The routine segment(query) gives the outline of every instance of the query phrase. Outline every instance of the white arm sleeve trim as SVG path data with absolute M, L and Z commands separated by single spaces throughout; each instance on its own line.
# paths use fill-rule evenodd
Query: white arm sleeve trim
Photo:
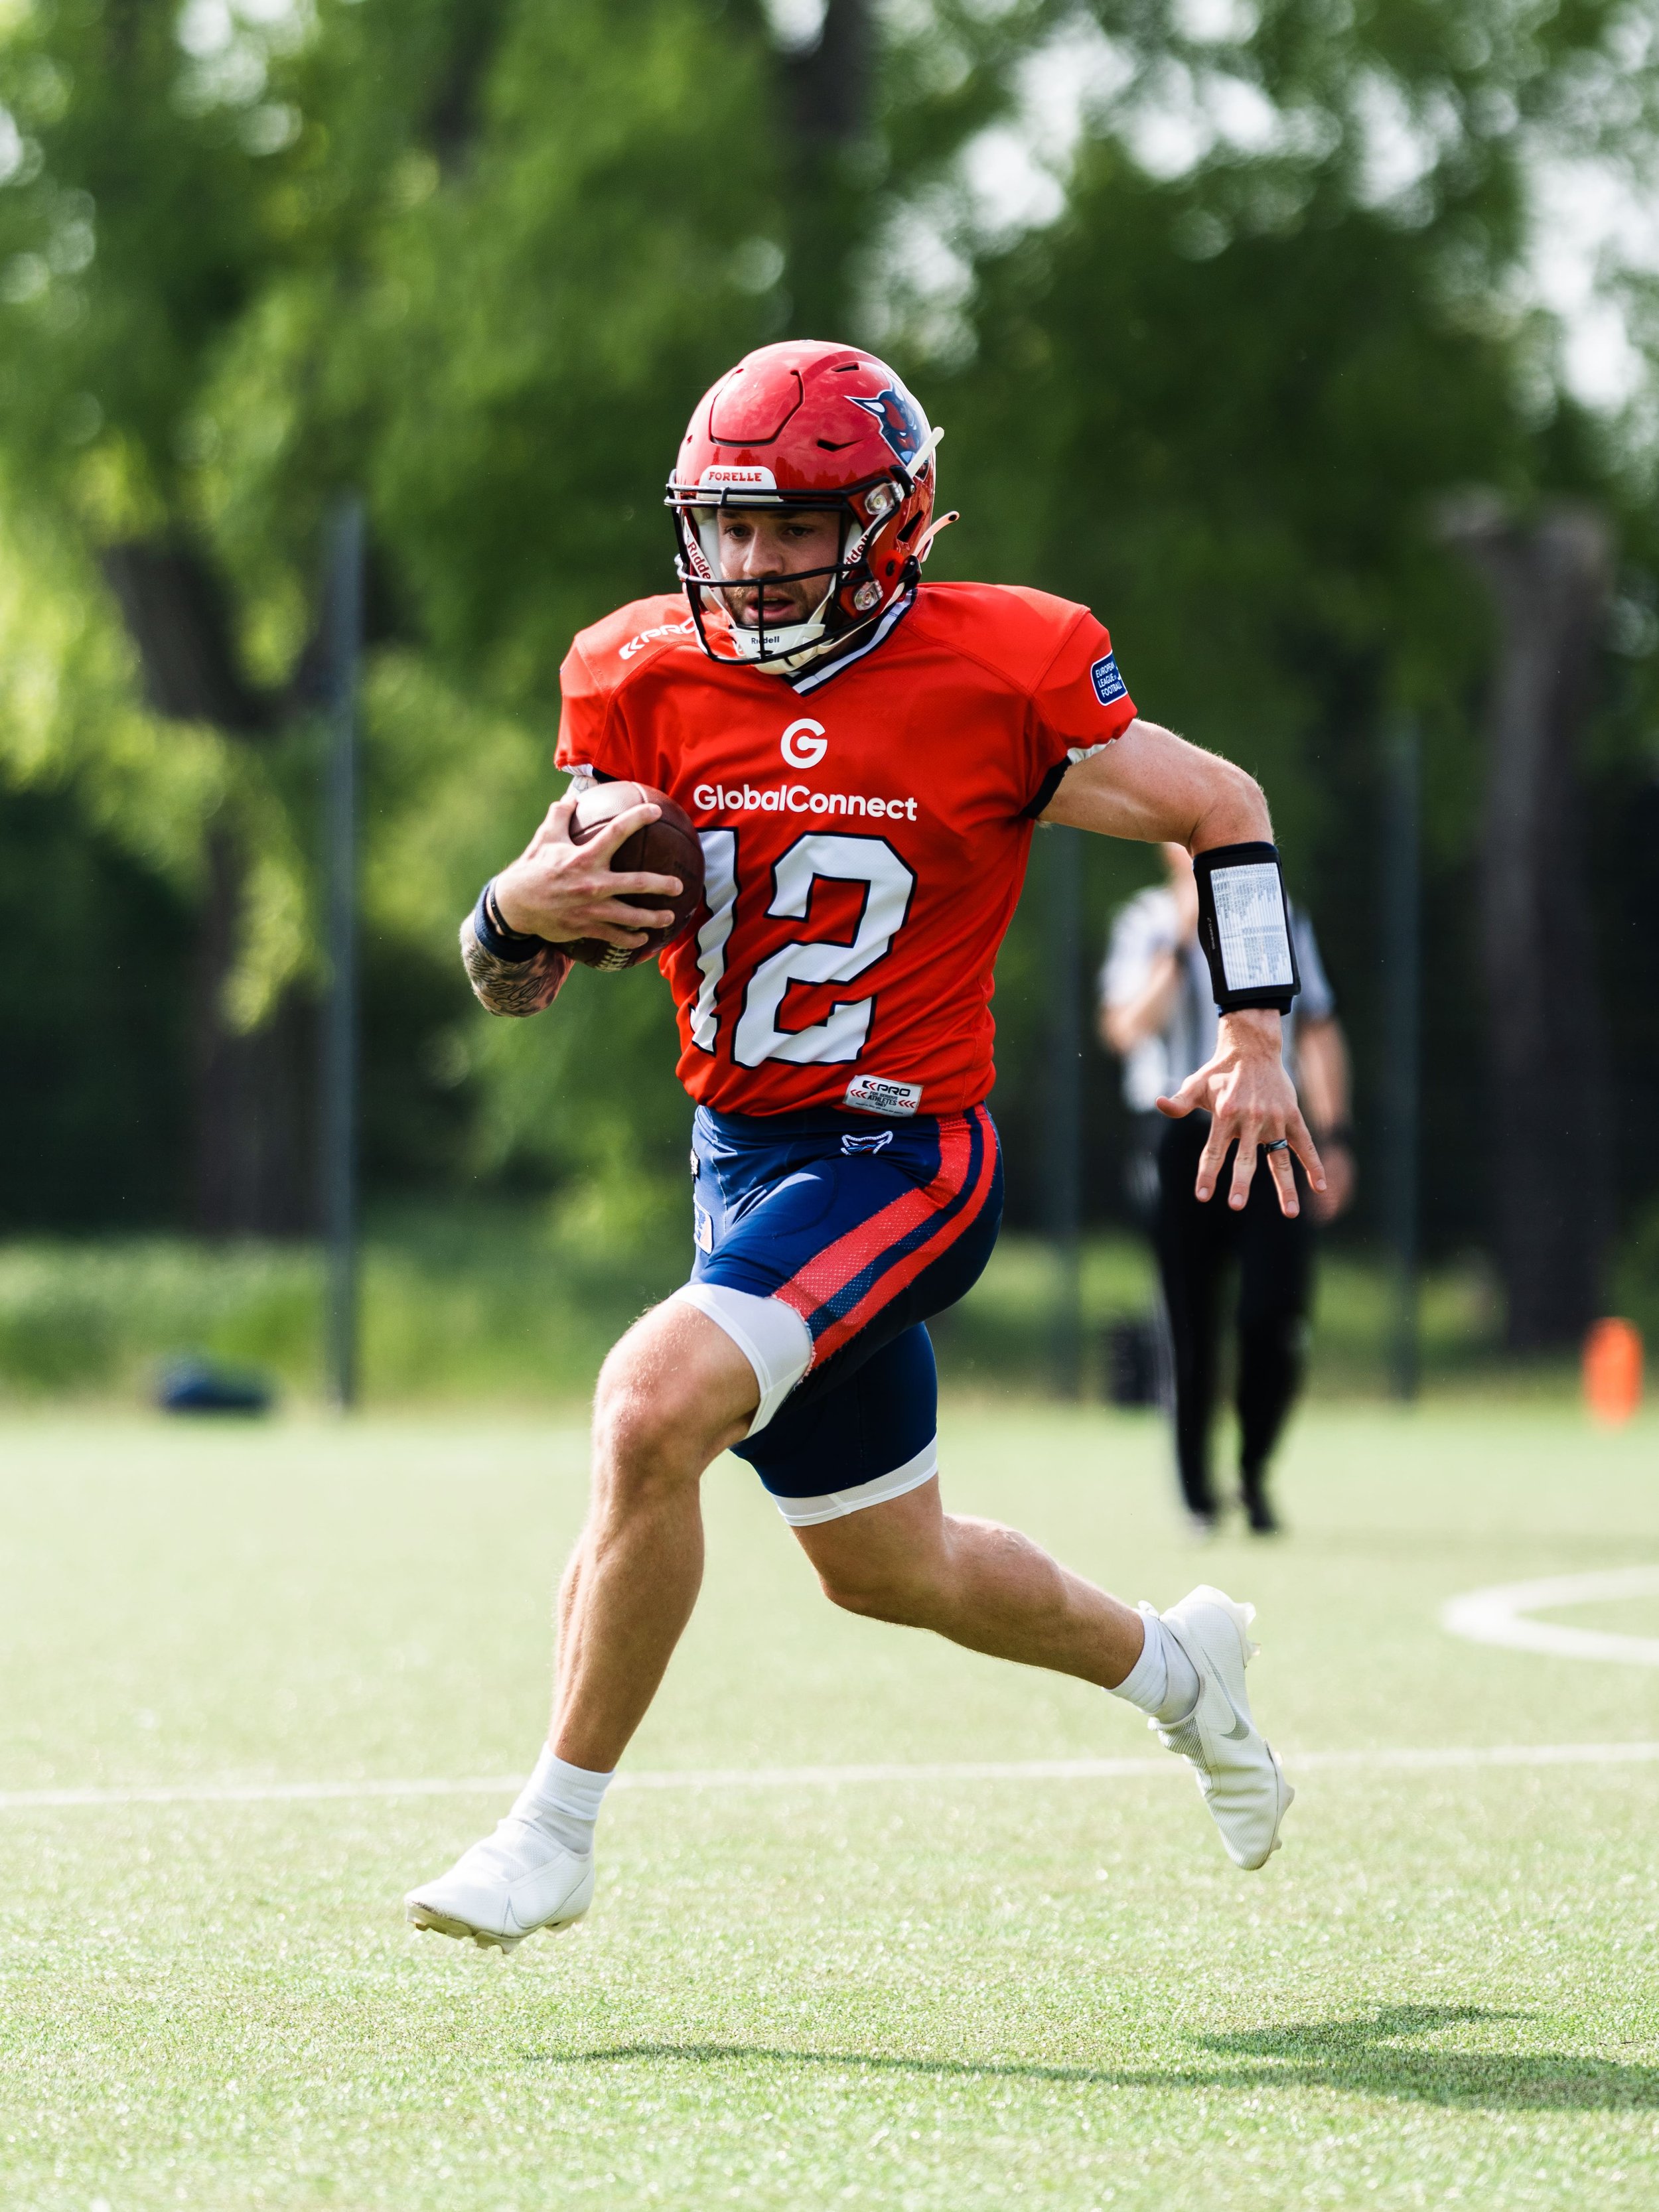
M 813 1340 L 806 1323 L 797 1311 L 778 1297 L 757 1296 L 720 1285 L 690 1282 L 672 1295 L 697 1309 L 723 1330 L 750 1360 L 760 1393 L 760 1401 L 746 1435 L 751 1439 L 768 1425 L 811 1364 Z
M 813 1526 L 898 1498 L 933 1479 L 937 1472 L 937 1437 L 909 1461 L 886 1474 L 845 1491 L 813 1497 L 786 1497 L 769 1492 L 786 1522 L 794 1528 Z

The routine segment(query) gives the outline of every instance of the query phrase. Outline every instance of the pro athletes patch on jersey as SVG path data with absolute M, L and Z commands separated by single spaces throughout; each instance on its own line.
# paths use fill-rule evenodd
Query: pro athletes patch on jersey
M 896 1081 L 868 1073 L 854 1077 L 846 1088 L 842 1103 L 850 1109 L 894 1116 L 909 1116 L 919 1111 L 922 1095 L 921 1085 Z

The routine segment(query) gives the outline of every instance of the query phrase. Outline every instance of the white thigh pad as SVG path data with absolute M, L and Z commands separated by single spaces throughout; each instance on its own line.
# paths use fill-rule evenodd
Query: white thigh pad
M 720 1285 L 692 1283 L 681 1286 L 672 1296 L 695 1307 L 725 1331 L 747 1358 L 754 1371 L 761 1400 L 746 1435 L 751 1439 L 767 1425 L 811 1364 L 814 1343 L 806 1323 L 796 1310 L 778 1297 L 758 1296 Z
M 792 1527 L 809 1527 L 848 1516 L 905 1495 L 936 1477 L 938 1456 L 936 1437 L 910 1460 L 881 1475 L 845 1491 L 810 1497 L 794 1497 L 772 1493 L 774 1504 Z

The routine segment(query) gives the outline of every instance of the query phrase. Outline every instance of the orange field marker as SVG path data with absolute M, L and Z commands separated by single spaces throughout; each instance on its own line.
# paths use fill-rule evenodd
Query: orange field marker
M 1643 1391 L 1644 1347 L 1639 1329 L 1628 1320 L 1609 1316 L 1595 1322 L 1586 1336 L 1583 1356 L 1583 1385 L 1586 1407 L 1592 1419 L 1603 1425 L 1619 1425 L 1628 1420 L 1638 1408 Z

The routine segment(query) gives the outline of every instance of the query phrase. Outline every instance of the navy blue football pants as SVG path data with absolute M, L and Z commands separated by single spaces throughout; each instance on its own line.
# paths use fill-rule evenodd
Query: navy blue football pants
M 693 1144 L 696 1256 L 690 1282 L 784 1302 L 805 1325 L 811 1364 L 764 1427 L 733 1449 L 753 1465 L 790 1520 L 805 1524 L 900 1494 L 932 1474 L 936 1434 L 936 1370 L 925 1321 L 961 1298 L 984 1270 L 1000 1225 L 1003 1180 L 996 1131 L 983 1105 L 956 1116 L 889 1119 L 826 1109 L 771 1117 L 696 1111 Z

